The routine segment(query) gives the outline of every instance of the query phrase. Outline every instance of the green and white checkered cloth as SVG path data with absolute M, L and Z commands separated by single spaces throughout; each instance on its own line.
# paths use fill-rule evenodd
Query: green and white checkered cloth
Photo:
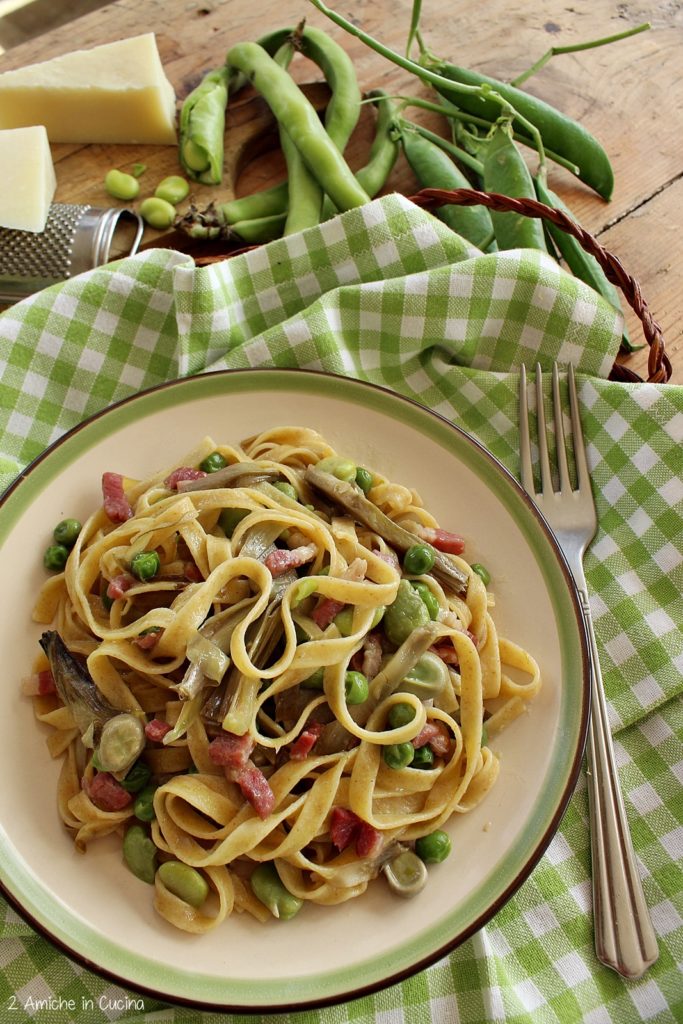
M 43 291 L 0 315 L 0 487 L 68 428 L 120 398 L 171 379 L 214 369 L 268 366 L 323 369 L 384 385 L 443 414 L 479 438 L 514 474 L 518 469 L 518 366 L 572 361 L 579 372 L 580 395 L 600 527 L 585 563 L 623 791 L 660 948 L 659 960 L 640 980 L 627 982 L 597 962 L 593 946 L 586 786 L 582 777 L 557 835 L 532 875 L 489 925 L 432 968 L 374 995 L 323 1010 L 257 1019 L 300 1024 L 421 1024 L 430 1020 L 447 1024 L 622 1024 L 683 1021 L 681 764 L 683 655 L 683 388 L 670 385 L 622 384 L 607 381 L 622 329 L 614 310 L 542 254 L 522 250 L 482 255 L 406 199 L 393 194 L 317 227 L 202 269 L 180 253 L 154 249 Z M 146 999 L 141 1013 L 136 994 L 117 988 L 70 960 L 39 936 L 2 902 L 0 909 L 0 1021 L 67 1021 L 61 1012 L 29 1009 L 54 996 L 95 1008 L 71 1016 L 75 1023 L 142 1019 L 147 1024 L 256 1021 L 254 1017 L 207 1014 Z

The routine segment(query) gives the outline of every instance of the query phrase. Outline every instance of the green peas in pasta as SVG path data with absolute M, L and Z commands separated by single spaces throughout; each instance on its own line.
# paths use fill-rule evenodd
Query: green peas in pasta
M 123 842 L 123 856 L 125 862 L 134 875 L 149 884 L 153 884 L 156 870 L 157 848 L 142 825 L 134 824 L 127 829 Z
M 368 470 L 360 466 L 356 468 L 355 481 L 366 496 L 372 488 L 373 484 L 373 474 Z
M 349 636 L 353 631 L 353 623 L 354 607 L 350 605 L 341 610 L 335 617 L 334 622 L 342 636 Z
M 478 575 L 486 586 L 490 583 L 491 577 L 489 572 L 483 564 L 479 563 L 472 563 L 471 566 L 472 571 Z
M 395 703 L 391 708 L 388 717 L 388 723 L 390 728 L 394 729 L 399 728 L 407 724 L 413 720 L 415 716 L 415 710 L 409 703 Z
M 268 908 L 275 918 L 282 920 L 289 920 L 297 914 L 303 905 L 303 900 L 290 893 L 282 882 L 274 865 L 270 862 L 263 862 L 256 867 L 251 876 L 250 880 L 251 888 L 258 900 Z
M 345 675 L 345 695 L 347 704 L 352 705 L 358 705 L 363 703 L 368 698 L 369 690 L 369 684 L 367 678 L 363 673 L 356 671 L 347 671 Z
M 80 522 L 73 518 L 67 518 L 58 523 L 53 532 L 53 536 L 56 544 L 69 548 L 73 547 L 82 527 Z
M 398 744 L 392 744 L 388 745 L 383 748 L 383 758 L 387 766 L 395 770 L 399 770 L 410 765 L 413 760 L 415 753 L 415 749 L 410 741 Z
M 423 543 L 412 545 L 406 552 L 403 561 L 403 565 L 405 572 L 413 575 L 423 575 L 430 572 L 434 565 L 435 559 L 435 551 L 430 545 Z
M 288 497 L 295 501 L 298 501 L 299 496 L 295 487 L 287 481 L 276 481 L 273 486 Z
M 235 529 L 240 522 L 249 514 L 249 510 L 236 508 L 226 508 L 221 513 L 219 517 L 219 524 L 228 538 L 231 538 Z
M 143 582 L 151 579 L 158 573 L 160 566 L 160 558 L 156 551 L 142 551 L 133 556 L 130 563 L 130 570 L 133 575 Z
M 305 689 L 320 690 L 323 690 L 324 676 L 324 668 L 320 667 L 313 673 L 302 681 L 299 685 Z
M 415 750 L 414 756 L 411 765 L 412 768 L 429 769 L 433 767 L 434 763 L 434 754 L 429 746 L 422 746 Z
M 226 466 L 226 460 L 217 450 L 204 458 L 199 466 L 201 470 L 209 474 L 216 472 Z
M 140 820 L 146 822 L 150 822 L 155 819 L 154 802 L 154 798 L 156 790 L 156 786 L 152 784 L 148 784 L 142 788 L 138 794 L 133 806 L 135 816 Z
M 449 683 L 449 675 L 448 668 L 439 656 L 431 652 L 427 651 L 420 657 L 401 682 L 400 691 L 413 694 L 422 700 L 437 699 Z
M 44 553 L 43 560 L 44 567 L 49 571 L 56 572 L 61 572 L 64 568 L 68 559 L 69 551 L 64 545 L 55 544 L 49 546 Z
M 415 852 L 425 863 L 439 863 L 446 859 L 451 851 L 451 840 L 447 833 L 442 830 L 437 830 L 415 841 Z
M 316 467 L 320 471 L 328 473 L 344 481 L 350 482 L 355 480 L 357 471 L 357 466 L 352 460 L 337 456 L 330 456 L 321 460 Z
M 132 793 L 137 793 L 147 785 L 151 777 L 151 772 L 145 761 L 139 760 L 134 763 L 125 776 L 121 781 L 123 788 Z

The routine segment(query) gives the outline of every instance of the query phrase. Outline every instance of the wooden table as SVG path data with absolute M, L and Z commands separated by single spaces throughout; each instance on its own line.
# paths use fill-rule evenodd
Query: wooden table
M 578 0 L 570 7 L 560 0 L 545 0 L 540 9 L 522 0 L 459 1 L 424 0 L 421 25 L 427 45 L 441 56 L 507 80 L 521 73 L 552 45 L 565 45 L 611 35 L 650 19 L 652 30 L 606 47 L 556 57 L 525 87 L 580 121 L 602 141 L 614 166 L 616 185 L 611 203 L 602 201 L 564 171 L 551 164 L 550 185 L 564 198 L 583 225 L 617 256 L 640 285 L 648 305 L 661 326 L 673 368 L 672 383 L 683 383 L 683 293 L 680 269 L 683 264 L 683 8 L 660 0 L 647 5 L 609 0 Z M 354 62 L 361 87 L 430 98 L 430 89 L 332 24 L 305 0 L 141 0 L 117 0 L 109 6 L 12 49 L 0 58 L 1 71 L 145 31 L 155 31 L 163 64 L 180 102 L 206 71 L 221 64 L 230 45 L 304 18 L 326 30 L 345 46 Z M 162 176 L 179 171 L 175 147 L 53 145 L 58 183 L 56 201 L 109 205 L 101 180 L 108 169 L 145 162 L 150 191 Z M 404 51 L 411 15 L 411 0 L 357 0 L 355 4 L 332 5 L 396 50 Z M 247 193 L 282 179 L 283 165 L 261 110 L 257 123 L 262 153 L 219 189 L 197 188 L 193 195 L 200 204 L 214 198 Z M 370 142 L 372 117 L 365 111 L 346 153 L 354 170 L 363 163 Z M 417 191 L 416 182 L 402 156 L 386 188 L 410 195 Z M 446 128 L 439 116 L 414 108 L 409 115 L 446 136 Z M 318 69 L 299 57 L 292 68 L 300 82 L 320 79 Z M 628 356 L 627 366 L 647 377 L 647 349 Z M 640 320 L 628 309 L 627 320 L 633 341 L 641 340 Z M 233 148 L 249 157 L 245 130 L 237 129 Z M 148 230 L 144 243 L 169 244 L 170 238 Z

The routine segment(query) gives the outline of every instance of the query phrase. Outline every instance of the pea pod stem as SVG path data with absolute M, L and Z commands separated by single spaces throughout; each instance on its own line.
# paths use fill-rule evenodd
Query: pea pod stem
M 458 84 L 479 85 L 484 89 L 475 100 L 469 93 L 452 93 L 447 87 L 439 86 L 438 91 L 461 109 L 491 121 L 496 119 L 499 103 L 494 106 L 484 87 L 507 99 L 513 109 L 523 114 L 527 123 L 533 123 L 541 135 L 545 146 L 576 165 L 578 169 L 577 177 L 606 199 L 611 197 L 614 181 L 612 167 L 603 146 L 581 124 L 562 114 L 555 108 L 534 96 L 483 74 L 445 62 L 439 62 L 437 66 L 443 76 Z M 535 136 L 529 136 L 528 127 L 516 117 L 512 127 L 526 144 L 536 146 Z
M 628 38 L 651 28 L 650 24 L 645 22 L 626 31 L 591 41 L 563 46 L 554 46 L 550 48 L 532 65 L 524 72 L 510 81 L 510 85 L 518 87 L 539 71 L 555 56 L 578 52 L 607 45 Z
M 403 101 L 404 107 L 413 106 L 439 113 L 446 117 L 451 122 L 462 122 L 489 130 L 493 127 L 491 121 L 459 109 L 456 105 L 445 98 L 441 104 L 418 97 L 409 97 L 398 94 L 392 98 Z M 576 164 L 544 146 L 545 157 L 577 176 L 580 169 Z M 532 145 L 531 140 L 515 131 L 513 125 L 513 139 L 527 146 Z
M 400 55 L 325 5 L 322 0 L 308 0 L 322 13 L 348 32 L 358 38 L 373 50 L 424 81 L 455 93 L 490 101 L 499 105 L 502 116 L 507 117 L 513 116 L 522 125 L 533 140 L 542 165 L 545 161 L 544 145 L 540 132 L 533 122 L 515 107 L 509 99 L 498 91 L 490 82 L 484 81 L 477 85 L 455 82 L 451 79 Z
M 483 175 L 483 165 L 481 161 L 464 150 L 423 126 L 419 124 L 411 122 L 416 131 L 431 142 L 438 146 L 445 152 L 471 170 L 481 178 Z
M 413 0 L 411 15 L 411 19 L 407 41 L 405 55 L 409 57 L 413 42 L 417 38 L 419 31 L 419 23 L 421 15 L 421 10 L 422 4 L 421 0 Z

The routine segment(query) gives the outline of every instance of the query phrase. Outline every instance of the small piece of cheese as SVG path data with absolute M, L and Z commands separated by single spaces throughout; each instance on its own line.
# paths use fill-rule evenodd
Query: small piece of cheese
M 47 134 L 43 125 L 4 130 L 0 130 L 0 180 L 2 184 L 0 191 L 0 227 L 36 232 L 43 232 L 56 185 L 56 179 Z
M 0 74 L 0 128 L 14 128 L 38 124 L 45 125 L 50 142 L 175 144 L 175 91 L 165 75 L 153 32 L 137 36 L 85 50 L 75 51 L 50 60 Z

